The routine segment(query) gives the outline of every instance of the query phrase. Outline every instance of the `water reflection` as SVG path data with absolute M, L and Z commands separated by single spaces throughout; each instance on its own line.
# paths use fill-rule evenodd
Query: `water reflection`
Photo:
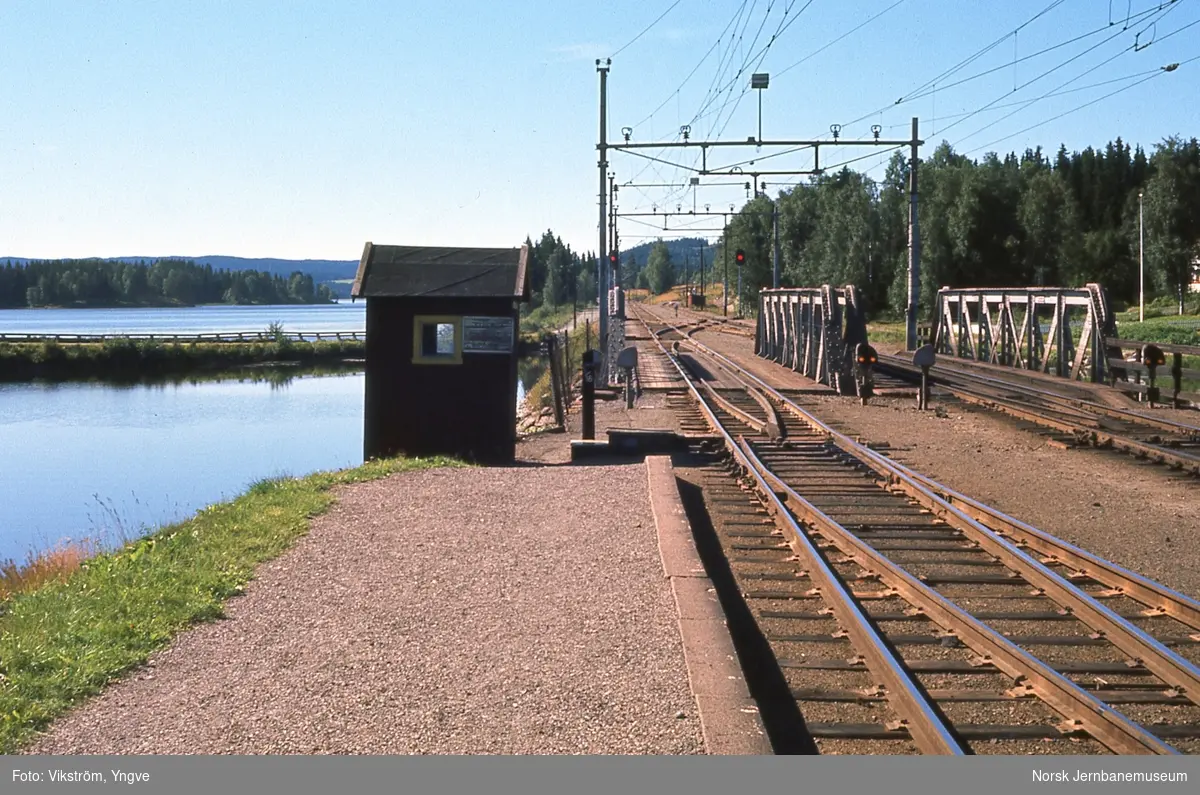
M 23 557 L 32 548 L 46 549 L 65 537 L 113 539 L 184 518 L 200 508 L 240 494 L 252 481 L 281 474 L 299 475 L 356 465 L 362 462 L 363 375 L 360 367 L 320 376 L 313 368 L 247 368 L 241 371 L 156 379 L 148 383 L 0 383 L 0 560 Z

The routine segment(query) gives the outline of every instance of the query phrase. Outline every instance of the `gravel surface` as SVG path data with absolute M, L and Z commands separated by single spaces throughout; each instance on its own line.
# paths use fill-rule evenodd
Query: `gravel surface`
M 429 470 L 343 488 L 339 501 L 292 550 L 262 568 L 243 596 L 229 603 L 228 619 L 187 631 L 146 667 L 59 721 L 30 751 L 55 754 L 628 754 L 703 754 L 703 742 L 688 679 L 671 591 L 662 573 L 643 464 L 628 466 Z

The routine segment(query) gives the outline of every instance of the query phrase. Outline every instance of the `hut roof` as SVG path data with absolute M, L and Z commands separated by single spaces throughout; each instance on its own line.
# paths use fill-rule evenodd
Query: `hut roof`
M 529 300 L 529 287 L 527 270 L 528 247 L 512 248 L 473 248 L 376 245 L 368 242 L 365 246 L 351 293 L 352 297 L 441 297 L 464 298 L 512 298 L 525 301 Z

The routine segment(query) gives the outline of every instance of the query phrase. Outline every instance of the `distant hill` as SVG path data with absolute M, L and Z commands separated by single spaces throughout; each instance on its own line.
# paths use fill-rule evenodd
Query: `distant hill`
M 197 257 L 175 256 L 126 256 L 105 258 L 109 261 L 134 263 L 143 261 L 149 263 L 163 259 L 188 260 L 200 265 L 210 265 L 215 270 L 228 270 L 232 271 L 251 270 L 276 274 L 286 277 L 297 270 L 310 275 L 319 284 L 328 284 L 338 297 L 349 297 L 350 285 L 343 281 L 354 279 L 359 264 L 359 260 L 294 260 L 274 258 L 247 258 L 219 255 L 207 255 Z M 7 262 L 24 265 L 33 260 L 29 258 L 0 256 L 0 265 Z
M 682 263 L 688 261 L 689 256 L 694 261 L 697 257 L 697 249 L 702 246 L 706 246 L 708 251 L 712 251 L 712 246 L 704 238 L 681 238 L 664 240 L 673 262 Z M 649 241 L 624 250 L 620 254 L 622 263 L 634 262 L 633 272 L 640 271 L 647 264 L 650 252 L 657 241 Z

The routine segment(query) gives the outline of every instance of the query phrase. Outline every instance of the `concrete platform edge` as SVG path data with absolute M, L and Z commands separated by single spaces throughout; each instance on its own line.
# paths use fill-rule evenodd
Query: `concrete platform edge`
M 665 578 L 669 580 L 675 600 L 690 686 L 696 701 L 707 753 L 711 755 L 769 755 L 773 752 L 756 704 L 750 695 L 722 607 L 697 551 L 676 481 L 670 457 L 659 455 L 646 457 L 650 503 L 654 515 Z

